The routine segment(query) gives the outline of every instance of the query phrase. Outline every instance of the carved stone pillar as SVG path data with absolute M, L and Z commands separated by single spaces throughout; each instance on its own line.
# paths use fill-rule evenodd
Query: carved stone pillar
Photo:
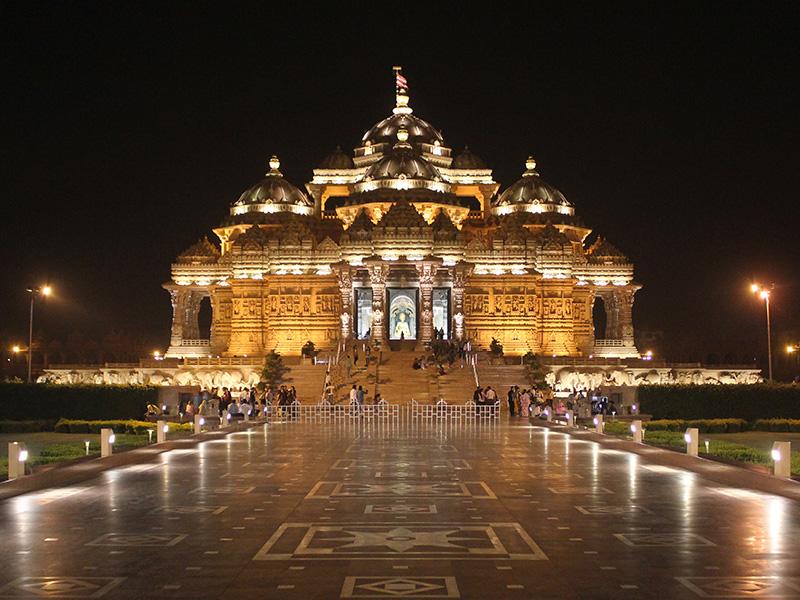
M 436 265 L 427 261 L 416 265 L 419 279 L 421 302 L 420 325 L 420 340 L 423 344 L 427 344 L 431 342 L 433 338 L 433 319 L 432 292 L 434 279 L 436 271 Z
M 178 289 L 169 289 L 171 303 L 173 314 L 172 318 L 170 346 L 175 347 L 181 346 L 184 337 L 183 320 L 183 316 L 185 313 L 185 305 L 186 291 Z
M 336 267 L 338 282 L 341 298 L 342 308 L 342 312 L 340 316 L 341 324 L 341 341 L 345 342 L 350 338 L 352 333 L 353 312 L 353 290 L 351 269 L 349 264 L 345 263 L 339 263 Z
M 369 275 L 372 292 L 372 311 L 371 338 L 379 344 L 383 342 L 385 337 L 384 317 L 386 313 L 384 304 L 386 287 L 385 283 L 388 272 L 388 266 L 381 261 L 375 261 L 368 264 Z
M 464 290 L 466 285 L 466 281 L 473 267 L 470 263 L 460 261 L 453 269 L 452 304 L 452 308 L 455 338 L 461 341 L 464 337 Z
M 614 300 L 616 316 L 617 338 L 623 340 L 624 346 L 634 346 L 634 330 L 632 318 L 632 308 L 634 300 L 634 295 L 639 288 L 635 286 L 628 286 L 614 291 Z

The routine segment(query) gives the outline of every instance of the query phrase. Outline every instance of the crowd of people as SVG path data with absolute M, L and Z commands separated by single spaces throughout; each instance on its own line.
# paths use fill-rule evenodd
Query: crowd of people
M 574 390 L 565 397 L 557 397 L 549 387 L 543 389 L 531 388 L 523 388 L 516 385 L 510 387 L 506 396 L 510 417 L 543 417 L 549 409 L 551 415 L 562 415 L 569 411 L 574 411 L 578 418 L 588 418 L 596 414 L 612 415 L 617 414 L 618 410 L 613 400 L 594 392 L 585 393 L 581 390 Z
M 260 390 L 255 387 L 243 387 L 236 389 L 225 387 L 219 388 L 203 389 L 191 399 L 181 399 L 178 406 L 178 417 L 182 420 L 191 420 L 195 414 L 207 415 L 214 406 L 220 417 L 225 419 L 227 414 L 233 419 L 243 419 L 245 415 L 253 416 L 264 413 L 269 407 L 284 411 L 297 399 L 297 393 L 294 386 L 281 385 L 276 391 L 266 387 Z M 169 416 L 169 408 L 165 406 L 159 407 L 151 403 L 147 407 L 146 417 Z

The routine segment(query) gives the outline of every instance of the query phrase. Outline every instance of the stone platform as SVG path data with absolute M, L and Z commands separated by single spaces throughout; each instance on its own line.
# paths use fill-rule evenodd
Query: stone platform
M 439 425 L 394 425 L 273 423 L 153 457 L 152 461 L 112 470 L 73 486 L 24 495 L 0 503 L 0 561 L 0 598 L 295 598 L 300 599 L 363 598 L 785 598 L 800 597 L 800 561 L 795 548 L 800 525 L 799 504 L 788 499 L 723 485 L 691 472 L 652 463 L 646 458 L 542 428 L 504 421 L 495 424 Z

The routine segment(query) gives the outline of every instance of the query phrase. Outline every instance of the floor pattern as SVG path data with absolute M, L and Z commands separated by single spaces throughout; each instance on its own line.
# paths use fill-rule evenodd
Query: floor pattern
M 792 500 L 719 485 L 679 469 L 657 469 L 639 456 L 600 448 L 597 444 L 538 427 L 513 424 L 440 426 L 436 425 L 300 424 L 276 423 L 201 444 L 196 449 L 163 453 L 146 465 L 112 470 L 80 485 L 24 495 L 0 503 L 0 598 L 94 598 L 139 600 L 153 598 L 289 599 L 378 598 L 632 598 L 800 598 L 800 507 Z

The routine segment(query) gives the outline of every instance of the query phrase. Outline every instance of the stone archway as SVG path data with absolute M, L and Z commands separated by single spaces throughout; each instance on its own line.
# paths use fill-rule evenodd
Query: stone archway
M 595 340 L 607 339 L 608 327 L 608 314 L 606 304 L 602 297 L 598 295 L 594 299 L 592 307 L 592 319 L 594 336 Z

